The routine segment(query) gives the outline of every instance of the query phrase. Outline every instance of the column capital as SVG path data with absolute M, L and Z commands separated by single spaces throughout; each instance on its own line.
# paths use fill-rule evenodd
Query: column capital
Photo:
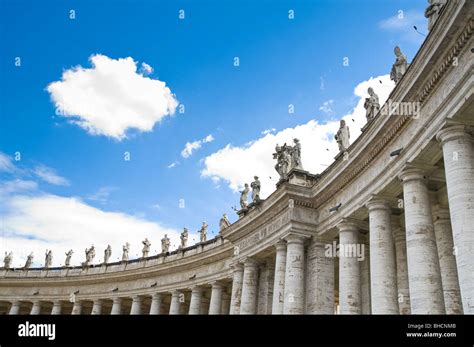
M 253 267 L 257 267 L 258 263 L 255 259 L 248 257 L 243 260 L 244 268 Z
M 438 220 L 449 220 L 450 218 L 450 214 L 449 209 L 447 206 L 443 206 L 439 204 L 436 204 L 432 206 L 432 210 L 433 220 L 435 222 Z
M 368 209 L 370 213 L 370 211 L 379 210 L 391 210 L 391 205 L 389 201 L 388 200 L 378 196 L 373 195 L 370 199 L 365 205 Z
M 222 289 L 224 288 L 224 284 L 221 281 L 217 280 L 215 281 L 210 282 L 210 283 L 212 287 L 212 289 L 216 288 L 217 289 Z
M 196 293 L 203 292 L 204 288 L 200 285 L 194 285 L 188 288 L 194 293 Z
M 420 168 L 416 167 L 407 166 L 398 176 L 398 177 L 402 182 L 406 182 L 416 180 L 424 182 L 426 181 L 426 171 Z
M 233 272 L 242 272 L 244 268 L 243 264 L 241 262 L 237 262 L 230 265 L 230 266 L 233 270 Z
M 151 294 L 152 299 L 159 298 L 163 295 L 161 294 L 163 293 L 155 292 Z
M 456 123 L 448 124 L 448 125 L 437 133 L 436 138 L 442 145 L 447 142 L 463 138 L 470 141 L 473 141 L 473 136 L 469 133 L 469 129 L 467 125 Z
M 274 244 L 274 248 L 275 247 L 277 252 L 280 251 L 286 251 L 287 244 L 286 240 L 282 239 L 280 240 Z
M 339 232 L 348 231 L 359 231 L 359 227 L 356 222 L 343 218 L 336 226 L 339 231 Z
M 286 236 L 285 235 L 285 240 L 286 240 L 288 245 L 297 243 L 298 244 L 302 244 L 306 241 L 305 240 L 309 238 L 309 236 L 300 234 L 292 233 L 291 233 Z

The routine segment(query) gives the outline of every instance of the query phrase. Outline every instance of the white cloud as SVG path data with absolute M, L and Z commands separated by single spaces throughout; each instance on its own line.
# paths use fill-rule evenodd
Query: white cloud
M 262 135 L 266 135 L 268 134 L 275 133 L 276 131 L 276 129 L 274 128 L 270 128 L 272 129 L 267 129 L 261 132 Z
M 179 161 L 174 161 L 174 162 L 168 165 L 167 168 L 170 169 L 175 167 L 180 164 Z
M 321 107 L 319 107 L 319 110 L 322 111 L 327 114 L 332 114 L 333 112 L 332 107 L 334 103 L 334 100 L 332 99 L 325 101 Z
M 194 151 L 197 150 L 202 147 L 203 144 L 206 143 L 212 142 L 215 138 L 211 134 L 200 140 L 195 141 L 186 143 L 184 148 L 181 153 L 181 154 L 183 158 L 187 158 L 191 156 Z
M 69 185 L 69 181 L 65 178 L 58 175 L 57 174 L 54 169 L 48 167 L 44 165 L 39 165 L 34 169 L 33 173 L 46 182 L 54 185 L 67 186 Z
M 46 249 L 53 249 L 53 266 L 64 264 L 64 253 L 72 248 L 75 252 L 71 263 L 78 265 L 85 260 L 84 250 L 92 244 L 97 248 L 95 263 L 102 261 L 104 248 L 110 243 L 113 250 L 111 261 L 115 261 L 122 256 L 122 246 L 127 242 L 131 243 L 130 259 L 137 258 L 136 254 L 141 255 L 142 246 L 141 241 L 146 237 L 152 242 L 152 255 L 156 251 L 161 252 L 161 238 L 167 233 L 176 248 L 179 244 L 179 232 L 142 218 L 119 212 L 107 212 L 86 204 L 78 197 L 64 197 L 48 194 L 35 195 L 37 196 L 12 195 L 2 203 L 2 222 L 0 226 L 0 255 L 7 251 L 13 251 L 14 255 L 13 267 L 23 266 L 27 255 L 33 250 L 35 257 L 35 265 L 44 264 L 44 254 Z
M 7 172 L 11 172 L 15 171 L 15 167 L 13 163 L 12 162 L 11 158 L 7 155 L 1 152 L 0 153 L 0 171 Z
M 308 123 L 282 130 L 275 134 L 269 133 L 240 147 L 229 144 L 223 148 L 204 159 L 204 168 L 201 172 L 201 176 L 211 178 L 215 183 L 224 179 L 235 193 L 245 183 L 251 183 L 254 175 L 258 175 L 262 183 L 262 197 L 268 196 L 274 189 L 279 177 L 274 168 L 276 162 L 271 158 L 276 144 L 291 143 L 293 138 L 298 138 L 302 145 L 302 160 L 304 168 L 312 173 L 319 173 L 332 163 L 338 151 L 338 146 L 333 137 L 339 127 L 339 119 L 322 124 L 312 119 Z M 360 134 L 360 128 L 366 123 L 365 110 L 363 106 L 367 92 L 368 87 L 372 87 L 379 96 L 380 102 L 384 103 L 393 87 L 393 83 L 387 74 L 361 82 L 354 88 L 354 95 L 360 99 L 352 112 L 342 117 L 350 127 L 351 137 L 351 144 Z
M 144 74 L 149 74 L 153 73 L 153 68 L 148 64 L 144 62 L 141 65 L 142 70 Z
M 103 186 L 105 187 L 100 187 L 98 191 L 96 193 L 92 194 L 87 197 L 88 200 L 94 201 L 102 203 L 106 203 L 109 200 L 110 194 L 114 191 L 118 189 L 115 187 Z
M 98 54 L 90 57 L 92 68 L 85 68 L 78 66 L 63 72 L 61 81 L 53 82 L 47 86 L 47 90 L 51 95 L 52 100 L 59 111 L 59 115 L 69 118 L 71 122 L 78 125 L 92 135 L 104 135 L 119 140 L 126 138 L 126 130 L 135 129 L 141 132 L 147 132 L 152 131 L 154 125 L 165 117 L 174 113 L 178 102 L 164 82 L 146 77 L 141 73 L 137 73 L 137 63 L 132 57 L 116 59 L 112 59 L 103 55 Z M 141 66 L 146 70 L 147 64 Z
M 398 13 L 393 16 L 386 19 L 382 20 L 378 23 L 379 28 L 399 35 L 400 41 L 405 41 L 420 44 L 424 39 L 424 37 L 415 31 L 413 27 L 416 26 L 418 30 L 426 33 L 427 29 L 427 20 L 422 12 L 410 10 L 411 11 L 405 11 Z

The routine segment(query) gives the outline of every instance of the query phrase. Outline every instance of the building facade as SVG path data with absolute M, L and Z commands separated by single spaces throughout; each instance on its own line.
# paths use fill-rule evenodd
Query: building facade
M 474 41 L 474 2 L 467 0 L 457 0 L 445 5 L 422 46 L 387 101 L 388 113 L 380 111 L 364 128 L 360 137 L 321 174 L 316 175 L 294 168 L 270 196 L 240 216 L 239 220 L 226 228 L 214 239 L 166 254 L 136 260 L 84 267 L 12 269 L 0 269 L 0 313 L 7 314 L 387 314 L 474 314 Z M 418 112 L 402 112 L 405 106 Z

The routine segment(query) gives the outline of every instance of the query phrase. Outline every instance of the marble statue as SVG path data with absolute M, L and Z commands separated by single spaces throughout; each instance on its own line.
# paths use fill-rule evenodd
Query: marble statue
M 95 249 L 94 245 L 90 245 L 92 246 L 88 249 L 86 248 L 85 252 L 86 256 L 86 260 L 84 264 L 84 265 L 88 265 L 92 262 L 94 257 L 95 257 Z
M 13 256 L 13 253 L 11 252 L 9 253 L 5 252 L 4 263 L 4 267 L 5 269 L 9 269 L 10 268 Z
M 230 226 L 231 224 L 225 212 L 219 222 L 219 226 L 220 230 L 221 231 Z
M 428 6 L 425 11 L 425 16 L 429 21 L 428 26 L 428 30 L 430 31 L 434 25 L 438 18 L 441 10 L 445 5 L 447 2 L 447 0 L 428 0 L 429 5 Z
M 366 110 L 366 114 L 367 122 L 372 121 L 370 120 L 374 119 L 380 108 L 379 100 L 378 95 L 374 92 L 373 88 L 369 87 L 368 90 L 369 98 L 365 99 L 364 107 Z
M 207 239 L 207 234 L 208 224 L 204 221 L 202 224 L 200 231 L 199 229 L 200 237 L 200 242 L 205 242 Z
M 112 252 L 111 246 L 109 245 L 108 245 L 104 252 L 104 264 L 107 264 L 109 259 L 110 259 Z
M 287 175 L 291 170 L 295 168 L 299 169 L 303 169 L 302 165 L 301 156 L 301 145 L 298 138 L 293 138 L 294 146 L 290 146 L 285 143 L 283 146 L 276 145 L 275 149 L 275 153 L 273 153 L 273 158 L 277 160 L 277 164 L 275 165 L 275 169 L 278 173 L 280 175 L 280 179 L 286 179 Z
M 346 151 L 349 146 L 349 141 L 350 137 L 349 128 L 346 124 L 344 120 L 340 120 L 340 127 L 335 137 L 339 147 L 339 151 L 342 152 Z
M 52 265 L 52 250 L 46 250 L 45 257 L 45 266 L 43 267 L 48 268 Z
M 245 183 L 243 191 L 240 191 L 241 194 L 240 201 L 241 208 L 243 209 L 247 208 L 248 204 L 247 204 L 249 189 L 249 187 L 247 183 Z
M 256 204 L 260 202 L 260 194 L 261 184 L 258 178 L 258 176 L 254 176 L 254 180 L 251 184 L 252 192 L 252 200 L 254 204 Z
M 145 240 L 141 242 L 144 246 L 142 250 L 142 258 L 144 258 L 148 257 L 148 256 L 150 249 L 151 244 L 149 240 L 146 237 Z
M 74 253 L 72 249 L 69 250 L 69 251 L 65 253 L 66 257 L 65 262 L 65 266 L 70 266 L 70 261 L 73 254 Z M 86 256 L 87 254 L 87 248 L 86 250 Z
M 292 164 L 292 168 L 302 169 L 301 152 L 301 145 L 299 141 L 299 139 L 295 138 L 293 139 L 294 145 L 291 151 Z
M 186 228 L 184 228 L 183 231 L 180 236 L 181 244 L 180 243 L 180 248 L 185 248 L 187 247 L 187 243 L 189 235 L 188 229 Z
M 395 52 L 396 58 L 395 62 L 392 66 L 390 77 L 395 83 L 396 84 L 399 82 L 405 73 L 408 67 L 407 59 L 406 57 L 398 46 L 397 45 L 394 49 L 394 54 Z
M 24 266 L 25 269 L 29 269 L 31 267 L 33 260 L 34 256 L 32 251 L 27 257 L 27 259 Z
M 129 259 L 129 255 L 130 245 L 127 241 L 126 244 L 123 246 L 123 250 L 122 261 L 128 261 Z
M 169 252 L 170 243 L 170 239 L 168 238 L 167 234 L 165 234 L 163 239 L 161 239 L 161 240 L 162 253 L 166 253 Z

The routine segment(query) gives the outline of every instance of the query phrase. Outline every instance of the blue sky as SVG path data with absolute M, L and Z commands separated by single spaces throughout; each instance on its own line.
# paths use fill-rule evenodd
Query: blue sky
M 299 133 L 298 127 L 313 121 L 323 124 L 347 116 L 354 116 L 362 96 L 355 93 L 355 88 L 372 77 L 385 76 L 383 85 L 377 84 L 379 94 L 388 94 L 392 87 L 386 80 L 394 59 L 393 48 L 398 43 L 411 62 L 424 38 L 412 29 L 413 24 L 426 34 L 427 21 L 422 17 L 426 2 L 421 0 L 236 1 L 2 1 L 0 5 L 1 60 L 0 71 L 0 148 L 4 165 L 1 176 L 4 193 L 0 195 L 0 211 L 2 219 L 0 252 L 20 246 L 22 238 L 41 239 L 37 249 L 49 245 L 76 247 L 77 236 L 67 237 L 68 219 L 63 219 L 65 234 L 61 236 L 38 230 L 48 227 L 48 221 L 29 216 L 32 211 L 13 199 L 28 196 L 41 206 L 41 197 L 72 199 L 98 214 L 110 212 L 160 226 L 140 232 L 134 230 L 124 231 L 117 243 L 126 239 L 139 249 L 141 239 L 151 230 L 157 235 L 148 235 L 156 250 L 164 230 L 179 231 L 185 226 L 195 232 L 206 219 L 212 231 L 218 231 L 218 219 L 225 211 L 233 222 L 236 217 L 230 206 L 238 205 L 238 185 L 252 180 L 253 173 L 267 177 L 272 173 L 271 155 L 275 139 Z M 62 72 L 74 68 L 92 69 L 90 57 L 98 54 L 113 60 L 130 57 L 136 62 L 138 75 L 165 83 L 185 112 L 162 116 L 150 132 L 126 128 L 126 139 L 92 134 L 57 112 L 47 85 L 61 80 Z M 332 139 L 333 123 L 327 123 L 325 130 L 329 150 L 311 147 L 311 141 L 302 142 L 309 169 L 328 164 L 335 148 Z M 181 153 L 187 144 L 210 136 L 213 140 L 204 142 L 185 159 Z M 151 75 L 139 69 L 143 61 L 154 69 Z M 273 182 L 265 180 L 267 196 L 274 189 Z M 313 163 L 311 158 L 325 157 L 325 163 Z M 58 208 L 57 214 L 75 213 L 71 210 Z M 258 154 L 271 158 L 260 161 L 266 165 L 261 167 Z M 14 161 L 15 152 L 21 152 L 21 161 Z M 124 161 L 124 152 L 130 152 L 131 161 Z M 16 250 L 21 260 L 27 250 Z M 295 113 L 288 113 L 289 104 L 294 105 Z M 184 10 L 185 19 L 179 19 L 179 10 Z M 289 10 L 294 10 L 294 19 L 288 19 Z M 349 66 L 342 65 L 344 57 L 349 58 Z M 15 66 L 16 57 L 21 58 L 21 66 Z M 112 106 L 120 109 L 121 98 Z M 75 19 L 70 19 L 70 10 L 75 10 Z M 311 137 L 311 131 L 302 130 L 305 136 Z M 235 57 L 239 58 L 240 66 L 234 66 Z M 184 208 L 180 208 L 180 199 L 184 199 Z

